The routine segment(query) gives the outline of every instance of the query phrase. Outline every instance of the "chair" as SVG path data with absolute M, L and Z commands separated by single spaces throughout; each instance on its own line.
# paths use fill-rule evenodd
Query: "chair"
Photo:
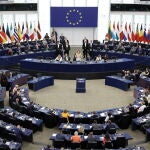
M 80 143 L 76 143 L 72 142 L 71 145 L 71 149 L 75 149 L 80 148 Z
M 125 148 L 126 146 L 126 140 L 124 136 L 120 136 L 116 138 L 116 142 L 114 143 L 114 147 L 117 148 Z
M 35 131 L 33 127 L 32 121 L 28 120 L 25 120 L 24 124 L 23 122 L 23 127 L 33 130 L 34 133 Z
M 122 115 L 122 116 L 118 122 L 118 126 L 122 129 L 128 129 L 128 128 L 131 123 L 131 116 L 128 114 L 124 114 L 126 115 Z
M 93 129 L 93 134 L 96 135 L 100 135 L 104 133 L 105 132 L 101 129 Z
M 97 142 L 95 141 L 88 141 L 87 145 L 87 149 L 96 149 L 97 147 Z
M 110 134 L 115 134 L 116 132 L 116 128 L 110 128 L 108 132 Z
M 59 148 L 64 147 L 65 143 L 65 141 L 63 140 L 58 139 L 54 141 L 53 140 L 53 145 L 55 148 Z
M 0 145 L 0 150 L 10 150 L 9 146 L 7 145 Z
M 104 146 L 104 148 L 112 149 L 113 147 L 113 146 L 112 142 L 106 142 Z

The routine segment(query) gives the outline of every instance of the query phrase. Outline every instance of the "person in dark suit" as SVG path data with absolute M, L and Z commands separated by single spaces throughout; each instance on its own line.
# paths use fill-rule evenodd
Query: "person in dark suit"
M 31 111 L 29 110 L 33 111 L 34 109 L 34 105 L 32 100 L 27 107 L 28 110 Z
M 49 36 L 47 32 L 44 37 L 46 39 L 44 40 L 49 40 Z
M 93 132 L 90 132 L 88 135 L 87 141 L 90 142 L 96 142 L 96 138 L 93 136 Z
M 111 121 L 112 120 L 109 120 L 107 126 L 106 124 L 106 129 L 105 127 L 106 131 L 108 131 L 113 128 L 117 128 L 115 126 Z
M 64 46 L 64 51 L 65 49 L 64 53 L 69 55 L 67 56 L 69 56 L 70 47 L 68 39 L 66 43 Z
M 0 81 L 1 83 L 2 88 L 3 87 L 7 87 L 8 83 L 7 77 L 4 72 L 2 72 Z
M 92 40 L 90 40 L 89 47 L 89 49 L 88 47 L 90 57 L 93 58 L 93 44 Z
M 63 59 L 63 60 L 69 62 L 70 62 L 70 58 L 68 54 L 66 52 Z
M 65 43 L 65 37 L 62 33 L 60 36 L 60 42 L 64 47 Z
M 89 43 L 87 38 L 85 37 L 82 42 L 83 56 L 85 58 L 87 58 L 87 54 L 89 47 Z
M 17 137 L 17 141 L 20 143 L 22 143 L 22 138 L 21 133 L 22 135 L 21 126 L 19 125 L 17 125 L 17 127 L 13 129 L 13 131 Z
M 58 42 L 57 41 L 56 52 L 57 50 L 57 55 L 60 55 L 58 54 L 62 55 L 63 46 L 62 43 Z
M 97 121 L 95 119 L 92 124 L 92 129 L 95 130 L 102 130 L 102 125 L 101 124 L 97 124 Z
M 51 34 L 51 38 L 55 44 L 56 42 L 57 44 L 57 33 L 53 27 L 53 29 Z

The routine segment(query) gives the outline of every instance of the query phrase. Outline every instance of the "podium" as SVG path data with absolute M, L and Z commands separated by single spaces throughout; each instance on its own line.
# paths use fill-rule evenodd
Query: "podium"
M 76 78 L 76 93 L 85 93 L 86 91 L 86 79 L 84 78 Z

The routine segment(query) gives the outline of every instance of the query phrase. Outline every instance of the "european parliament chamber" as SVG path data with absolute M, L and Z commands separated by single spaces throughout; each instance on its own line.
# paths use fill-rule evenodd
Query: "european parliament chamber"
M 150 150 L 150 1 L 146 0 L 109 0 L 105 1 L 99 0 L 48 0 L 44 1 L 40 0 L 1 0 L 0 3 L 0 150 L 56 150 L 91 149 L 103 150 L 107 149 L 120 150 Z

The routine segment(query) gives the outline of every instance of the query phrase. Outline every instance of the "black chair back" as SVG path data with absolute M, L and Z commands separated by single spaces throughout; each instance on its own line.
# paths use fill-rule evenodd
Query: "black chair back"
M 104 148 L 112 149 L 113 147 L 113 146 L 112 142 L 106 142 Z
M 115 148 L 125 148 L 126 146 L 126 140 L 124 136 L 119 136 L 118 138 L 117 136 L 116 142 L 115 146 L 114 144 Z
M 108 132 L 110 134 L 115 134 L 116 132 L 116 128 L 110 128 Z
M 56 148 L 60 148 L 65 146 L 65 141 L 61 139 L 56 139 L 58 140 L 53 141 L 53 146 Z

